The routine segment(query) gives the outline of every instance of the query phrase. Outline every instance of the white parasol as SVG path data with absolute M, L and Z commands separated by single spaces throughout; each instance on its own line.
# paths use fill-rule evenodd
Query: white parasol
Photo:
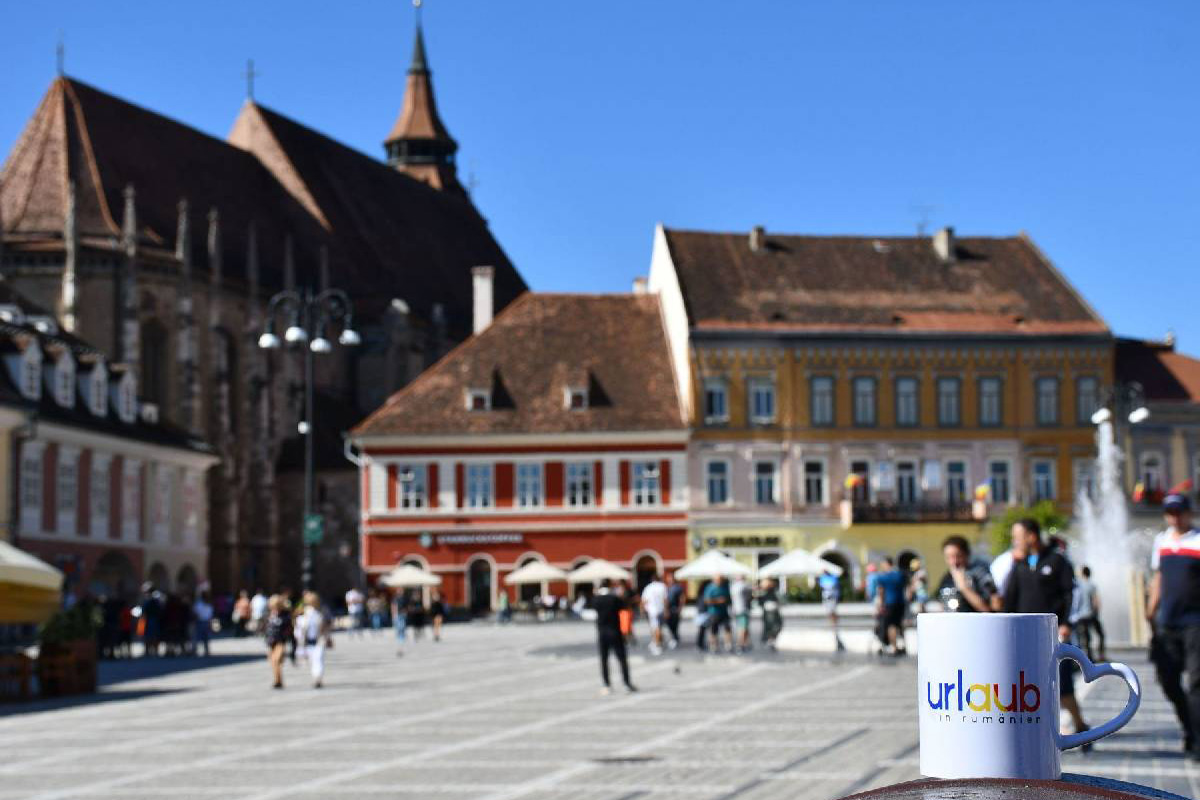
M 571 584 L 584 583 L 598 583 L 604 579 L 613 580 L 632 580 L 632 573 L 604 559 L 594 559 L 568 574 L 567 579 Z
M 544 582 L 565 580 L 567 576 L 567 572 L 541 561 L 533 561 L 507 575 L 504 579 L 505 584 L 509 585 L 532 584 L 539 584 Z
M 437 586 L 443 582 L 441 577 L 410 564 L 405 564 L 395 568 L 381 579 L 381 583 L 387 586 L 395 588 L 407 588 Z
M 789 552 L 762 568 L 759 572 L 760 577 L 807 576 L 817 576 L 827 572 L 840 576 L 844 570 L 836 564 L 818 557 L 806 550 L 797 548 Z
M 750 576 L 754 572 L 749 567 L 714 549 L 691 561 L 675 572 L 675 577 L 681 579 L 699 579 L 712 578 L 718 575 L 729 577 L 735 575 Z

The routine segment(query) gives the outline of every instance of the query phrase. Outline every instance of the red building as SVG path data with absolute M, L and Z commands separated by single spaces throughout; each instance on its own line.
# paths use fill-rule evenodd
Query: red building
M 405 561 L 440 574 L 447 601 L 482 613 L 494 607 L 502 590 L 518 600 L 518 591 L 503 584 L 503 577 L 531 560 L 543 560 L 567 571 L 599 556 L 632 570 L 642 583 L 656 571 L 677 566 L 685 560 L 687 495 L 686 464 L 687 436 L 656 295 L 595 295 L 525 294 L 490 322 L 490 271 L 481 267 L 476 274 L 476 333 L 386 403 L 350 434 L 361 455 L 363 565 L 371 581 Z M 567 593 L 566 584 L 524 587 L 523 595 Z

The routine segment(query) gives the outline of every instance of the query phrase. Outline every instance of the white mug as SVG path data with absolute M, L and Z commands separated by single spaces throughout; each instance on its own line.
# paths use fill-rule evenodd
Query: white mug
M 1130 720 L 1140 704 L 1140 684 L 1133 670 L 1121 663 L 1093 664 L 1080 648 L 1058 642 L 1058 621 L 1054 614 L 935 613 L 918 615 L 918 689 L 921 775 L 939 778 L 994 778 L 1057 779 L 1061 777 L 1060 751 L 1097 740 L 1118 730 Z M 1129 686 L 1129 701 L 1114 719 L 1082 733 L 1066 735 L 1059 732 L 1060 662 L 1064 659 L 1072 659 L 1081 665 L 1086 682 L 1107 675 L 1122 677 Z

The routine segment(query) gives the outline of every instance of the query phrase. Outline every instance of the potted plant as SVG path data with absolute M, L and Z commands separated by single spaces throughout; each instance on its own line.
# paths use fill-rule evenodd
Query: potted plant
M 43 696 L 59 696 L 94 692 L 96 687 L 97 641 L 96 637 L 99 626 L 95 611 L 88 604 L 80 603 L 72 607 L 58 612 L 40 628 L 39 635 L 38 679 Z

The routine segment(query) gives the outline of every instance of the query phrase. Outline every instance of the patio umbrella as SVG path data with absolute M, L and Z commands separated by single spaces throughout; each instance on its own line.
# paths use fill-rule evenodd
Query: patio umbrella
M 566 572 L 542 561 L 533 561 L 511 573 L 504 578 L 504 582 L 508 585 L 533 584 L 539 584 L 544 582 L 564 580 L 567 576 Z
M 395 568 L 381 579 L 381 583 L 387 586 L 395 588 L 409 588 L 435 586 L 442 584 L 441 577 L 410 564 L 405 564 Z
M 567 574 L 567 581 L 573 584 L 582 583 L 598 583 L 604 579 L 615 580 L 632 580 L 633 576 L 630 572 L 604 559 L 595 559 Z
M 38 623 L 46 621 L 60 606 L 60 590 L 63 577 L 60 571 L 29 554 L 5 542 L 0 539 L 0 623 Z
M 818 557 L 806 550 L 797 548 L 774 560 L 759 571 L 760 577 L 805 576 L 818 576 L 827 572 L 840 576 L 844 572 L 841 567 L 829 561 Z
M 697 579 L 712 578 L 718 575 L 727 577 L 737 575 L 749 576 L 753 572 L 750 568 L 719 551 L 714 549 L 691 561 L 675 572 L 675 577 L 682 579 Z

